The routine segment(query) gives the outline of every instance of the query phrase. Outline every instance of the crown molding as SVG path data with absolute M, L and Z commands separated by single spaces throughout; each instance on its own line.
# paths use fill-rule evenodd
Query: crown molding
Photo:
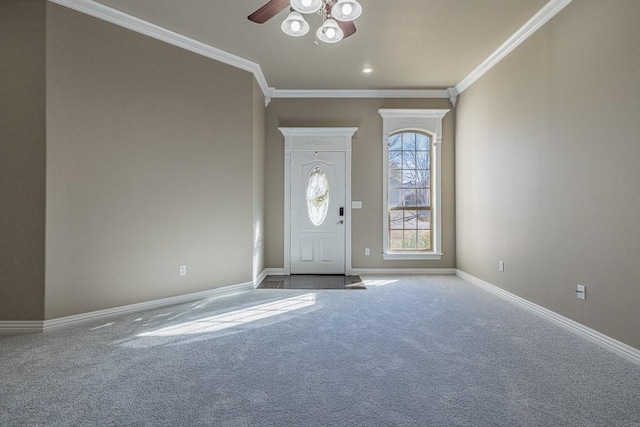
M 345 90 L 285 89 L 276 89 L 269 86 L 259 64 L 149 22 L 91 0 L 48 0 L 48 1 L 153 38 L 183 49 L 246 71 L 253 74 L 265 97 L 265 107 L 274 98 L 292 99 L 297 98 L 329 98 L 338 99 L 355 98 L 438 98 L 449 99 L 455 109 L 458 95 L 471 85 L 569 4 L 573 0 L 551 0 L 494 52 L 453 88 L 441 89 L 429 89 Z
M 270 92 L 271 98 L 281 98 L 285 99 L 300 98 L 331 98 L 335 99 L 352 98 L 442 98 L 447 99 L 451 97 L 447 89 L 439 90 L 420 89 L 414 90 L 396 90 L 392 89 L 386 90 L 325 90 L 303 89 L 275 89 Z
M 506 56 L 532 35 L 540 28 L 567 6 L 573 0 L 551 0 L 530 19 L 505 42 L 495 51 L 454 87 L 458 95 L 469 87 L 476 81 L 497 64 Z
M 133 31 L 200 55 L 252 73 L 267 99 L 270 89 L 259 64 L 183 35 L 169 30 L 149 22 L 91 0 L 48 0 L 51 2 Z
M 454 108 L 456 107 L 457 99 L 457 98 L 459 94 L 456 88 L 455 87 L 451 87 L 447 89 L 447 91 L 449 96 L 449 100 L 453 107 Z

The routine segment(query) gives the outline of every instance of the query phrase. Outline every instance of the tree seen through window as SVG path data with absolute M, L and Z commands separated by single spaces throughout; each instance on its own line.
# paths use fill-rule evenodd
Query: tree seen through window
M 389 250 L 431 250 L 431 139 L 429 135 L 417 132 L 404 132 L 389 135 L 389 141 L 388 158 L 389 172 L 388 192 Z

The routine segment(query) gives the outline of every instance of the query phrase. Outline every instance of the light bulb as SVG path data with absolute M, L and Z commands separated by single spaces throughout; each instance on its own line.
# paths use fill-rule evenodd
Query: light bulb
M 289 36 L 298 37 L 305 35 L 309 30 L 309 24 L 306 22 L 301 14 L 293 10 L 288 16 L 282 23 L 281 26 L 282 31 Z
M 303 6 L 308 7 L 311 5 L 312 1 L 310 0 L 302 0 L 301 2 Z
M 332 14 L 333 18 L 342 21 L 346 22 L 355 20 L 361 15 L 362 11 L 362 7 L 357 0 L 339 0 L 332 6 Z
M 316 34 L 319 40 L 325 43 L 336 43 L 343 39 L 344 35 L 343 31 L 335 20 L 329 17 L 317 31 Z

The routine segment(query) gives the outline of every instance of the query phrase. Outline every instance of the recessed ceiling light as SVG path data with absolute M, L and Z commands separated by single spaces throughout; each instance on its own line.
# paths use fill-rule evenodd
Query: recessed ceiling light
M 373 72 L 373 68 L 369 66 L 366 66 L 361 69 L 362 73 L 367 74 L 371 74 Z

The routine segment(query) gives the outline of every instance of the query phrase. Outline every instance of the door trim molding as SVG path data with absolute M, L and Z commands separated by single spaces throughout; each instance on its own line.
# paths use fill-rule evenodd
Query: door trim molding
M 352 266 L 351 257 L 351 185 L 352 139 L 358 128 L 354 127 L 326 127 L 321 128 L 299 127 L 279 127 L 280 132 L 284 135 L 284 233 L 284 275 L 291 275 L 291 238 L 290 227 L 291 193 L 290 168 L 292 151 L 322 151 L 345 152 L 345 218 L 346 222 L 345 233 L 345 274 L 351 274 Z

